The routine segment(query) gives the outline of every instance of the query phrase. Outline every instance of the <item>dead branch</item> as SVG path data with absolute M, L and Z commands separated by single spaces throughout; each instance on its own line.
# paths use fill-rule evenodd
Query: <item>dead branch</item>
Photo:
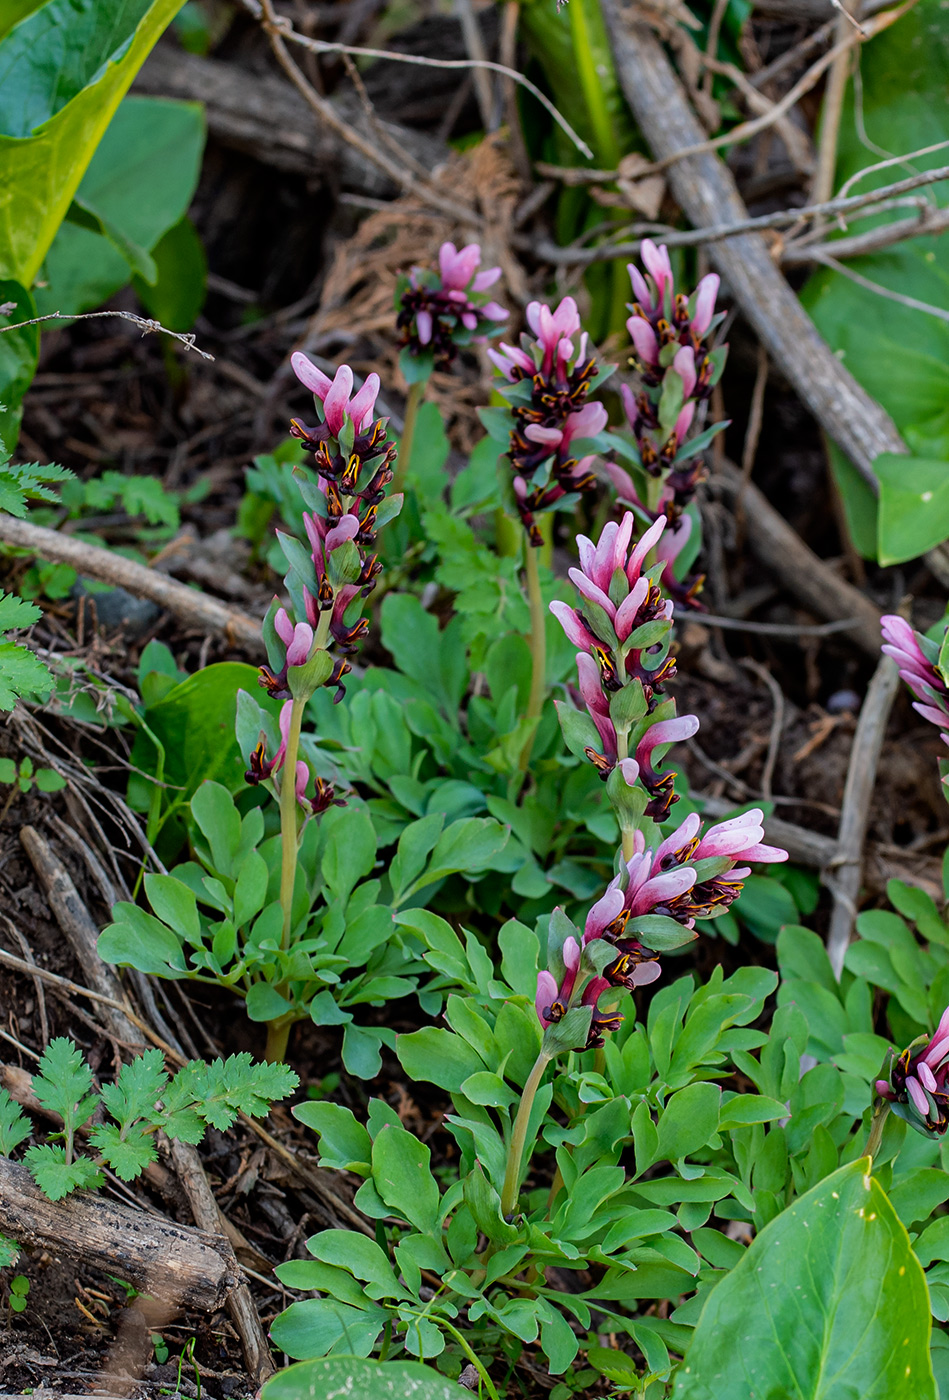
M 3 513 L 0 517 L 0 542 L 24 548 L 51 562 L 71 565 L 79 573 L 125 589 L 138 596 L 150 599 L 170 612 L 185 625 L 208 632 L 221 634 L 231 645 L 258 654 L 263 653 L 260 623 L 242 611 L 168 578 L 161 573 L 105 549 L 87 544 L 58 532 Z
M 62 1202 L 52 1202 L 38 1189 L 26 1168 L 0 1156 L 0 1229 L 23 1245 L 82 1262 L 118 1276 L 140 1290 L 180 1308 L 191 1306 L 210 1312 L 224 1305 L 237 1287 L 246 1286 L 227 1243 L 204 1232 L 179 1225 L 83 1191 Z
M 897 667 L 890 658 L 883 656 L 880 660 L 862 705 L 852 745 L 844 793 L 838 839 L 834 855 L 824 868 L 822 878 L 832 892 L 833 904 L 827 942 L 828 956 L 836 977 L 840 979 L 847 949 L 851 939 L 863 869 L 863 850 L 871 800 L 888 719 L 900 682 Z
M 143 335 L 151 333 L 161 333 L 169 336 L 208 361 L 214 362 L 214 356 L 198 347 L 193 334 L 176 332 L 165 327 L 157 320 L 144 318 L 130 312 L 118 310 L 101 311 L 66 314 L 58 312 L 49 313 L 13 324 L 0 327 L 0 334 L 51 321 L 67 321 L 71 322 L 79 320 L 114 317 L 130 322 L 142 330 Z M 16 302 L 5 302 L 0 307 L 0 315 L 7 316 L 16 309 Z

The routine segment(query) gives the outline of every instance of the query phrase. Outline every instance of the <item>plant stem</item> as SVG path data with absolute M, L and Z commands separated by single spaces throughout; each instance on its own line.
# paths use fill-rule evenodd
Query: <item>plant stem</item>
M 500 1400 L 498 1393 L 487 1371 L 464 1337 L 462 1333 L 444 1318 L 440 1316 L 437 1324 L 455 1338 L 468 1359 L 478 1372 L 491 1400 Z
M 526 716 L 527 720 L 540 720 L 546 691 L 546 617 L 540 583 L 537 551 L 526 541 L 525 574 L 531 618 L 530 645 L 532 663 L 531 684 Z M 537 727 L 535 724 L 521 752 L 519 766 L 522 772 L 526 772 L 534 742 Z
M 501 1214 L 506 1219 L 514 1213 L 517 1204 L 523 1156 L 530 1117 L 535 1096 L 551 1056 L 542 1050 L 533 1067 L 524 1088 L 513 1128 L 501 1198 Z
M 885 1100 L 881 1100 L 880 1106 L 875 1109 L 872 1117 L 871 1126 L 864 1153 L 871 1158 L 871 1170 L 872 1168 L 872 1161 L 878 1154 L 880 1147 L 885 1123 L 890 1111 L 890 1104 Z
M 292 926 L 292 911 L 298 848 L 298 827 L 296 794 L 295 789 L 297 760 L 305 701 L 293 699 L 284 763 L 282 768 L 279 798 L 281 829 L 282 853 L 280 900 L 283 913 L 282 948 L 285 952 L 289 948 Z
M 400 440 L 398 456 L 390 493 L 395 494 L 403 490 L 410 464 L 418 410 L 423 400 L 426 384 L 423 380 L 410 384 L 407 398 L 403 429 Z
M 621 830 L 621 836 L 623 859 L 628 863 L 635 853 L 635 828 L 628 828 L 624 826 Z M 617 761 L 620 762 L 628 758 L 628 730 L 617 729 Z
M 285 1062 L 287 1051 L 290 1031 L 294 1017 L 282 1017 L 267 1024 L 267 1036 L 265 1050 L 265 1060 L 272 1064 Z

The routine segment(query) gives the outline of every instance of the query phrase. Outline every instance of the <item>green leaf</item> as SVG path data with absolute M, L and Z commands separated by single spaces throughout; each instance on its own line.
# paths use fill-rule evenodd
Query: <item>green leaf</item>
M 425 1233 L 435 1233 L 439 1225 L 439 1190 L 431 1171 L 429 1149 L 405 1129 L 391 1124 L 385 1124 L 373 1142 L 372 1155 L 372 1179 L 380 1197 L 396 1213 Z
M 759 1233 L 741 1260 L 710 1294 L 675 1382 L 674 1396 L 689 1400 L 750 1400 L 754 1396 L 789 1395 L 827 1400 L 937 1400 L 929 1354 L 930 1315 L 925 1279 L 905 1232 L 880 1185 L 869 1175 L 869 1160 L 865 1158 L 838 1169 L 785 1210 Z
M 262 1400 L 328 1400 L 337 1396 L 352 1400 L 458 1400 L 460 1388 L 457 1383 L 442 1376 L 433 1368 L 414 1362 L 395 1362 L 377 1363 L 351 1357 L 332 1356 L 321 1360 L 300 1362 L 282 1370 L 263 1387 Z M 282 1344 L 276 1334 L 274 1340 Z
M 695 1082 L 671 1096 L 658 1120 L 658 1137 L 657 1158 L 675 1161 L 701 1149 L 718 1128 L 722 1092 L 719 1086 L 705 1082 Z
M 454 822 L 442 833 L 436 844 L 427 868 L 411 888 L 413 892 L 457 872 L 472 875 L 490 867 L 490 861 L 505 847 L 511 831 L 491 817 L 471 817 Z
M 39 699 L 49 695 L 53 686 L 52 677 L 46 665 L 25 646 L 3 641 L 0 645 L 0 710 L 12 710 L 18 698 Z
M 374 865 L 376 853 L 376 838 L 371 819 L 365 809 L 357 807 L 331 808 L 322 819 L 321 834 L 324 840 L 322 863 L 322 874 L 324 881 L 335 897 L 345 900 L 359 880 L 370 873 Z
M 103 961 L 119 966 L 131 966 L 145 973 L 174 979 L 188 975 L 180 940 L 163 923 L 131 903 L 121 901 L 113 907 L 113 923 L 107 926 L 99 936 L 96 948 Z
M 0 1088 L 0 1156 L 8 1157 L 16 1146 L 31 1134 L 32 1128 L 30 1121 L 21 1111 L 6 1089 Z
M 19 1257 L 20 1251 L 19 1246 L 16 1241 L 5 1235 L 0 1234 L 0 1268 L 11 1267 L 15 1265 Z
M 185 216 L 164 234 L 151 250 L 156 276 L 151 284 L 139 277 L 133 277 L 133 286 L 147 314 L 168 329 L 183 332 L 191 330 L 203 307 L 207 290 L 207 260 L 203 244 L 191 220 Z
M 32 1079 L 32 1091 L 43 1107 L 59 1115 L 63 1120 L 66 1132 L 71 1133 L 90 1118 L 98 1102 L 97 1094 L 88 1092 L 92 1086 L 91 1072 L 80 1051 L 72 1042 L 64 1037 L 58 1037 L 51 1041 L 40 1060 L 37 1073 Z
M 450 1092 L 458 1090 L 469 1076 L 486 1069 L 482 1058 L 460 1036 L 440 1027 L 425 1027 L 419 1031 L 400 1035 L 396 1038 L 396 1053 L 409 1078 L 433 1083 Z
M 49 0 L 9 32 L 0 44 L 0 132 L 0 159 L 4 170 L 5 210 L 0 226 L 0 271 L 31 286 L 94 153 L 120 101 L 156 40 L 184 0 L 119 0 L 106 8 L 97 0 Z
M 76 1157 L 71 1163 L 67 1163 L 64 1146 L 45 1144 L 31 1147 L 24 1156 L 24 1160 L 38 1186 L 50 1200 L 59 1201 L 76 1189 L 95 1189 L 103 1183 L 104 1178 L 94 1162 L 84 1156 Z
M 312 1101 L 293 1106 L 292 1115 L 320 1136 L 320 1162 L 323 1167 L 355 1171 L 366 1177 L 371 1173 L 372 1141 L 367 1131 L 355 1118 L 351 1110 L 337 1103 Z
M 884 565 L 900 563 L 916 557 L 939 544 L 949 536 L 949 463 L 945 460 L 884 453 L 874 459 L 873 468 L 880 482 L 877 549 L 879 562 Z
M 479 1162 L 475 1162 L 474 1168 L 464 1180 L 464 1199 L 478 1228 L 495 1245 L 504 1246 L 512 1244 L 518 1237 L 520 1232 L 516 1226 L 507 1223 L 502 1216 L 500 1195 L 487 1179 Z
M 39 327 L 26 326 L 0 335 L 0 452 L 13 449 L 17 441 L 22 413 L 21 403 L 35 373 L 38 360 Z M 32 296 L 21 283 L 4 276 L 5 266 L 0 257 L 0 304 L 13 303 L 13 311 L 0 316 L 0 327 L 15 325 L 36 316 L 36 307 Z M 0 484 L 0 510 L 12 508 L 4 499 L 6 494 Z
M 323 1231 L 307 1240 L 307 1249 L 319 1261 L 345 1269 L 367 1285 L 369 1296 L 375 1299 L 390 1298 L 407 1298 L 411 1296 L 399 1283 L 387 1255 L 374 1240 L 356 1232 L 339 1229 L 332 1229 Z
M 168 1081 L 162 1053 L 157 1049 L 149 1049 L 122 1067 L 116 1081 L 102 1086 L 101 1093 L 102 1102 L 109 1113 L 121 1126 L 125 1126 L 140 1118 L 151 1119 L 155 1111 L 156 1102 L 160 1099 Z
M 123 1181 L 130 1181 L 136 1178 L 149 1164 L 158 1159 L 153 1138 L 140 1124 L 121 1130 L 113 1124 L 104 1124 L 95 1128 L 90 1135 L 90 1140 L 102 1155 L 105 1161 Z
M 268 1022 L 276 1020 L 292 1009 L 291 1002 L 266 981 L 259 981 L 252 984 L 245 997 L 245 1010 L 249 1019 L 255 1022 Z

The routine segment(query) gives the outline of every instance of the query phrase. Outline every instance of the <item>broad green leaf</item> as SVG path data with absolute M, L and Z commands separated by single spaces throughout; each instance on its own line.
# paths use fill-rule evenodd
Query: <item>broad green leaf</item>
M 164 234 L 150 251 L 157 276 L 153 284 L 133 276 L 133 286 L 147 314 L 168 329 L 183 332 L 189 331 L 203 308 L 207 289 L 207 260 L 203 244 L 191 220 L 186 216 Z
M 376 1137 L 372 1149 L 372 1178 L 379 1195 L 390 1208 L 424 1233 L 431 1233 L 438 1227 L 439 1209 L 439 1190 L 431 1171 L 429 1148 L 408 1131 L 393 1124 L 385 1124 Z
M 184 0 L 118 0 L 105 7 L 100 0 L 50 0 L 13 27 L 0 44 L 0 133 L 0 162 L 4 177 L 0 185 L 0 272 L 31 286 L 86 169 L 120 101 L 159 35 L 179 10 Z
M 682 1089 L 670 1098 L 658 1120 L 658 1136 L 657 1159 L 678 1160 L 704 1147 L 718 1126 L 722 1091 L 719 1086 L 704 1082 L 697 1082 Z
M 462 1085 L 469 1076 L 483 1071 L 485 1067 L 481 1057 L 460 1036 L 440 1027 L 424 1027 L 420 1031 L 399 1035 L 396 1040 L 396 1054 L 410 1078 L 431 1082 L 448 1091 L 460 1090 Z
M 336 898 L 345 899 L 359 880 L 372 870 L 376 853 L 376 838 L 370 817 L 362 807 L 330 808 L 322 820 L 321 833 L 323 837 L 322 877 Z
M 335 1356 L 316 1361 L 307 1361 L 283 1369 L 266 1384 L 262 1393 L 262 1400 L 331 1400 L 335 1397 L 347 1400 L 458 1400 L 460 1389 L 458 1384 L 440 1375 L 435 1369 L 416 1362 L 394 1362 L 378 1363 L 352 1357 Z M 274 1340 L 280 1342 L 275 1323 Z
M 879 563 L 886 565 L 900 563 L 916 557 L 939 544 L 949 536 L 949 461 L 886 453 L 874 459 L 874 469 L 880 481 L 877 548 Z
M 38 311 L 80 312 L 104 302 L 136 275 L 144 287 L 157 286 L 160 269 L 150 253 L 164 236 L 183 220 L 197 185 L 205 139 L 204 114 L 199 104 L 130 95 L 122 101 L 101 141 L 77 191 L 73 203 L 48 252 L 43 270 L 46 287 L 36 292 Z M 166 284 L 170 278 L 166 260 Z
M 27 326 L 22 329 L 0 333 L 0 461 L 3 461 L 3 448 L 11 452 L 17 441 L 22 413 L 21 402 L 34 376 L 38 360 L 39 330 L 37 326 Z M 21 283 L 3 275 L 7 271 L 0 257 L 0 305 L 13 303 L 13 310 L 0 316 L 0 327 L 15 325 L 35 317 L 36 307 L 32 296 Z M 0 215 L 2 211 L 3 191 L 0 185 Z M 0 492 L 0 509 L 10 507 L 4 503 Z
M 388 1256 L 376 1241 L 356 1232 L 340 1229 L 331 1229 L 323 1231 L 307 1240 L 307 1249 L 318 1260 L 347 1270 L 368 1286 L 367 1290 L 372 1298 L 405 1298 L 410 1296 L 398 1282 Z
M 312 1101 L 293 1106 L 292 1115 L 320 1136 L 320 1158 L 322 1166 L 345 1170 L 354 1170 L 365 1176 L 370 1172 L 372 1142 L 368 1132 L 355 1118 L 351 1110 L 337 1103 Z
M 839 1169 L 786 1209 L 760 1232 L 739 1263 L 714 1289 L 704 1307 L 694 1337 L 676 1377 L 674 1396 L 683 1400 L 750 1400 L 754 1397 L 788 1396 L 808 1400 L 937 1400 L 929 1354 L 930 1312 L 925 1280 L 906 1233 L 881 1187 L 869 1174 L 866 1157 Z

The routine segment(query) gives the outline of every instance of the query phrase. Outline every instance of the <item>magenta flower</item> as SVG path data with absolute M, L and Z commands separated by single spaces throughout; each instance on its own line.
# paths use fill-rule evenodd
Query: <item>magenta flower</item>
M 500 277 L 501 269 L 496 267 L 480 270 L 481 248 L 475 242 L 459 249 L 452 242 L 444 242 L 438 251 L 438 270 L 415 267 L 406 275 L 400 277 L 396 293 L 397 327 L 406 354 L 414 358 L 431 353 L 431 364 L 446 368 L 454 361 L 458 348 L 474 341 L 482 341 L 495 332 L 495 325 L 507 318 L 507 311 L 496 302 L 486 300 L 484 294 Z
M 881 650 L 897 663 L 900 675 L 917 698 L 913 705 L 919 714 L 943 730 L 949 730 L 949 690 L 936 665 L 939 654 L 939 646 L 913 630 L 909 623 L 897 615 L 887 615 L 880 619 L 884 642 Z M 949 735 L 943 733 L 940 737 L 949 745 Z
M 308 659 L 313 646 L 314 637 L 313 628 L 307 623 L 292 623 L 285 609 L 280 607 L 274 617 L 274 626 L 277 633 L 286 646 L 286 665 L 291 666 L 299 666 L 305 664 Z
M 884 1067 L 885 1076 L 875 1080 L 875 1091 L 892 1105 L 893 1110 L 911 1126 L 926 1136 L 942 1136 L 949 1126 L 949 1008 L 943 1013 L 935 1033 L 930 1039 L 920 1036 L 898 1056 L 891 1049 Z
M 695 294 L 695 311 L 691 323 L 691 329 L 694 335 L 698 337 L 704 336 L 710 327 L 715 311 L 715 307 L 720 281 L 719 275 L 711 273 L 701 279 Z
M 572 996 L 579 968 L 581 949 L 576 939 L 568 937 L 563 944 L 561 955 L 565 969 L 564 977 L 560 985 L 549 971 L 543 971 L 538 974 L 538 982 L 535 1004 L 539 1019 L 544 1027 L 562 1019 Z
M 268 760 L 266 754 L 266 736 L 262 730 L 258 742 L 250 756 L 249 768 L 245 773 L 245 781 L 251 785 L 257 785 L 269 778 L 283 767 L 286 751 L 292 712 L 292 700 L 288 698 L 281 708 L 279 719 L 280 743 L 272 758 Z
M 332 381 L 300 351 L 291 355 L 291 365 L 298 379 L 313 392 L 322 405 L 326 426 L 332 436 L 338 437 L 348 417 L 357 433 L 365 432 L 372 419 L 376 399 L 381 388 L 378 374 L 371 373 L 356 394 L 351 396 L 354 379 L 352 369 L 347 365 L 342 365 L 337 369 L 335 377 Z
M 627 320 L 626 325 L 638 356 L 644 365 L 653 368 L 659 365 L 659 341 L 655 332 L 649 322 L 643 317 L 635 314 Z
M 648 282 L 634 265 L 629 263 L 628 268 L 636 301 L 651 316 L 661 317 L 664 313 L 667 287 L 671 294 L 673 287 L 673 275 L 668 251 L 665 245 L 656 245 L 652 240 L 646 239 L 641 243 L 640 255 L 650 277 Z

